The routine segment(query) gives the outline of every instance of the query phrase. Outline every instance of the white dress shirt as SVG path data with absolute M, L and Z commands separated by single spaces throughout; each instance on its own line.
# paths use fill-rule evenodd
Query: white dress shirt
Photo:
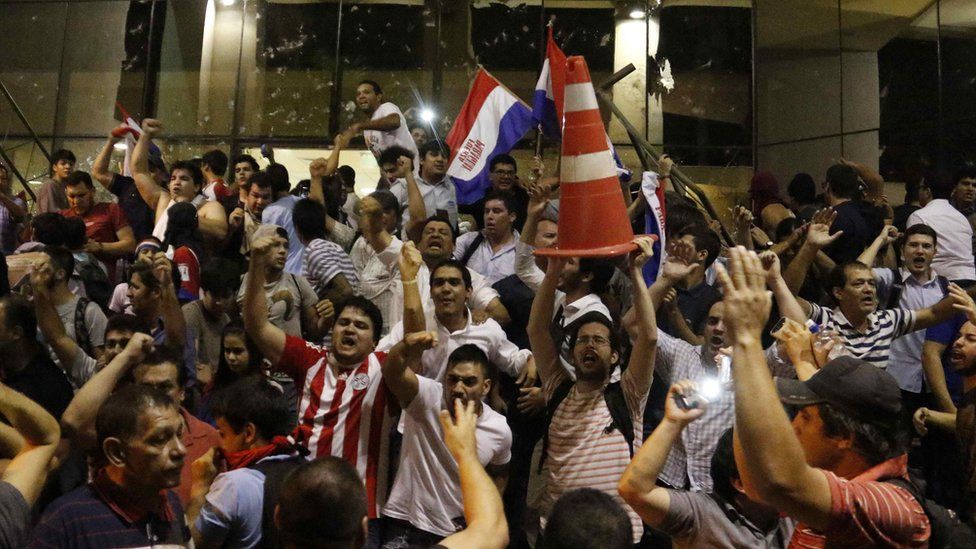
M 518 231 L 513 231 L 513 240 L 506 244 L 496 251 L 485 237 L 470 257 L 467 266 L 472 270 L 481 274 L 492 284 L 515 273 L 516 244 L 520 236 Z M 470 232 L 458 237 L 454 253 L 454 258 L 460 260 L 465 256 L 469 248 L 480 233 L 476 232 Z
M 922 223 L 930 226 L 938 236 L 937 250 L 932 263 L 933 270 L 951 280 L 976 280 L 976 266 L 972 249 L 973 229 L 965 216 L 944 199 L 934 199 L 924 207 L 912 213 L 908 218 L 907 227 Z

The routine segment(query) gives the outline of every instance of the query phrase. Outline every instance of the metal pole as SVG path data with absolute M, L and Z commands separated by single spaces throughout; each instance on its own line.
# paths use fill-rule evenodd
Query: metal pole
M 50 154 L 41 142 L 21 109 L 3 82 L 0 80 L 0 90 L 5 96 L 17 115 L 21 122 L 28 131 L 32 139 L 42 152 L 49 164 L 51 160 Z

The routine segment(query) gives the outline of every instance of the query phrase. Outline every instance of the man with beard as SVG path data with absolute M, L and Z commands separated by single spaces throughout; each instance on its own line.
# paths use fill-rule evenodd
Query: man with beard
M 512 436 L 505 417 L 483 404 L 492 387 L 491 365 L 486 354 L 475 344 L 460 345 L 449 355 L 444 383 L 415 374 L 414 369 L 419 353 L 437 343 L 437 333 L 419 332 L 406 335 L 407 361 L 394 354 L 383 364 L 383 379 L 404 411 L 403 439 L 400 464 L 389 500 L 384 508 L 383 543 L 393 547 L 402 547 L 403 543 L 432 545 L 462 529 L 464 512 L 457 465 L 443 440 L 439 417 L 442 410 L 453 412 L 458 401 L 465 407 L 472 401 L 477 418 L 476 433 L 478 458 L 501 492 L 505 488 Z
M 966 217 L 974 231 L 973 246 L 974 253 L 976 253 L 976 168 L 970 167 L 966 167 L 956 172 L 953 177 L 954 185 L 950 201 L 951 205 Z
M 416 157 L 417 147 L 410 133 L 405 119 L 399 108 L 391 102 L 384 102 L 382 89 L 377 82 L 370 80 L 362 80 L 356 88 L 356 105 L 359 110 L 370 117 L 369 121 L 353 123 L 345 132 L 353 135 L 362 132 L 367 147 L 377 159 L 383 150 L 395 145 L 402 147 L 410 151 Z
M 917 310 L 934 305 L 944 298 L 948 290 L 949 279 L 936 274 L 931 267 L 932 260 L 937 251 L 938 239 L 934 230 L 925 224 L 916 224 L 906 229 L 901 246 L 903 266 L 900 270 L 881 268 L 873 268 L 879 302 L 884 304 L 884 308 L 899 308 L 907 310 Z M 902 391 L 904 405 L 912 412 L 924 403 L 927 397 L 923 388 L 922 349 L 925 333 L 920 330 L 895 339 L 891 345 L 887 371 L 897 380 Z M 887 226 L 858 259 L 866 265 L 873 265 L 876 254 L 883 246 L 894 242 L 897 233 L 893 227 Z
M 962 324 L 948 357 L 949 364 L 958 375 L 962 376 L 963 394 L 955 413 L 936 410 L 924 407 L 917 409 L 914 418 L 915 427 L 924 436 L 931 427 L 955 433 L 962 452 L 964 471 L 962 501 L 966 502 L 965 517 L 971 524 L 976 517 L 976 452 L 976 304 L 962 292 L 961 299 L 966 299 L 967 303 L 962 309 L 965 313 L 966 321 Z
M 171 489 L 179 485 L 186 449 L 182 441 L 184 426 L 178 405 L 163 391 L 136 383 L 117 391 L 99 409 L 96 421 L 98 449 L 105 465 L 96 474 L 92 482 L 58 499 L 48 508 L 34 532 L 33 547 L 118 547 L 183 546 L 191 542 L 180 501 Z
M 312 459 L 329 455 L 343 458 L 354 466 L 365 481 L 368 489 L 368 517 L 375 520 L 387 492 L 388 456 L 388 437 L 394 421 L 387 408 L 391 397 L 382 381 L 381 367 L 387 353 L 374 353 L 382 328 L 382 315 L 377 306 L 365 298 L 353 296 L 339 308 L 332 330 L 332 346 L 327 348 L 312 344 L 299 337 L 288 335 L 269 321 L 267 301 L 264 295 L 266 271 L 275 249 L 280 246 L 275 236 L 257 239 L 252 245 L 249 274 L 245 287 L 243 312 L 246 331 L 274 370 L 288 374 L 302 390 L 298 412 L 299 426 L 312 432 L 308 444 Z
M 621 355 L 616 331 L 610 320 L 598 313 L 588 313 L 576 322 L 571 339 L 571 364 L 575 372 L 575 383 L 559 362 L 559 345 L 550 332 L 556 290 L 566 259 L 551 257 L 541 286 L 534 300 L 528 330 L 532 349 L 537 361 L 550 419 L 542 456 L 548 469 L 543 505 L 547 510 L 562 494 L 577 488 L 593 488 L 608 494 L 623 505 L 617 490 L 617 482 L 630 462 L 634 449 L 633 440 L 641 435 L 643 413 L 653 374 L 653 364 L 658 336 L 653 308 L 641 268 L 653 254 L 653 240 L 645 235 L 635 239 L 639 251 L 631 254 L 628 273 L 633 284 L 636 313 L 635 330 L 629 363 L 619 382 L 610 383 L 610 376 Z M 629 507 L 625 507 L 631 519 L 635 543 L 641 539 L 643 529 L 640 517 Z
M 485 198 L 483 211 L 484 217 L 484 227 L 481 231 L 468 233 L 458 238 L 457 245 L 453 257 L 473 270 L 481 274 L 492 284 L 515 273 L 515 257 L 516 243 L 519 239 L 519 233 L 513 229 L 517 218 L 515 198 L 509 191 L 490 191 Z

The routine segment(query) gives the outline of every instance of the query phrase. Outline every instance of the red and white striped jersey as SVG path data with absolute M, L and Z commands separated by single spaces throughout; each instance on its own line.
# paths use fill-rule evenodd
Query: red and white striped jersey
M 298 414 L 300 424 L 311 428 L 312 434 L 309 443 L 310 459 L 330 455 L 344 459 L 355 467 L 365 482 L 367 493 L 369 518 L 376 518 L 387 494 L 389 435 L 395 421 L 387 407 L 395 401 L 382 379 L 381 365 L 387 353 L 372 353 L 355 369 L 337 374 L 328 364 L 329 350 L 294 336 L 287 336 L 285 347 L 277 368 L 295 379 L 296 388 L 301 387 Z

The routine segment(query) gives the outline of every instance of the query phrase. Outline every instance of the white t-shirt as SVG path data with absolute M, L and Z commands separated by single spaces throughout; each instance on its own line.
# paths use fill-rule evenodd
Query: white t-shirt
M 419 167 L 418 150 L 409 130 L 405 119 L 399 108 L 391 102 L 387 102 L 380 105 L 372 115 L 371 122 L 393 114 L 397 115 L 400 120 L 400 126 L 392 131 L 364 130 L 363 135 L 367 146 L 378 160 L 382 151 L 394 145 L 400 146 L 414 153 L 414 165 Z
M 416 528 L 441 536 L 450 535 L 461 529 L 453 520 L 463 516 L 463 505 L 457 464 L 444 443 L 442 428 L 439 421 L 439 412 L 444 405 L 442 384 L 418 375 L 419 386 L 417 395 L 405 410 L 401 462 L 389 500 L 383 510 L 383 515 L 410 522 Z M 477 451 L 481 465 L 505 465 L 510 461 L 512 435 L 504 416 L 484 405 L 476 427 Z

